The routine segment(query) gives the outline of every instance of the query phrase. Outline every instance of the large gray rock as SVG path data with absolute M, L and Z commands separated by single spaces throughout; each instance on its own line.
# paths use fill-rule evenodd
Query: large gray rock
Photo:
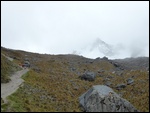
M 96 76 L 97 75 L 93 72 L 88 72 L 84 73 L 81 77 L 81 81 L 82 80 L 94 81 Z
M 138 110 L 129 102 L 125 99 L 122 98 L 117 94 L 109 87 L 102 85 L 97 85 L 95 86 L 94 86 L 86 92 L 79 97 L 79 101 L 81 106 L 85 112 L 137 112 Z

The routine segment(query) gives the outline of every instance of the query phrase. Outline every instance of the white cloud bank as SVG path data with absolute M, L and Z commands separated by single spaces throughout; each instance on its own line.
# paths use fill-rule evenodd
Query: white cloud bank
M 93 1 L 88 2 L 80 1 L 51 1 L 29 2 L 25 1 L 21 2 L 15 1 L 14 2 L 8 1 L 1 1 L 1 45 L 8 48 L 17 49 L 34 52 L 53 54 L 66 54 L 71 53 L 75 50 L 80 51 L 84 47 L 95 40 L 98 37 L 109 44 L 117 46 L 119 44 L 126 48 L 121 51 L 120 58 L 131 56 L 149 56 L 149 1 L 127 1 L 123 2 L 113 1 L 114 2 L 108 1 L 107 2 L 101 1 Z M 93 53 L 92 56 L 94 57 L 98 57 L 97 54 L 99 53 Z

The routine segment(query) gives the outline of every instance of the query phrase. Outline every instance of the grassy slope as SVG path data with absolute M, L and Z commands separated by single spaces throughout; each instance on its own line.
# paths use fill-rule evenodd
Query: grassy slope
M 5 83 L 10 81 L 10 78 L 9 78 L 11 74 L 12 74 L 18 70 L 22 69 L 17 66 L 17 65 L 10 61 L 2 55 L 1 56 L 1 83 Z
M 37 58 L 38 60 L 32 62 L 33 64 L 31 65 L 38 67 L 41 71 L 38 73 L 32 70 L 30 71 L 25 75 L 23 77 L 25 81 L 24 86 L 23 86 L 15 93 L 9 97 L 10 101 L 10 111 L 80 111 L 78 99 L 78 97 L 94 85 L 103 84 L 104 82 L 103 83 L 104 78 L 103 77 L 99 77 L 97 76 L 95 81 L 93 82 L 92 82 L 81 80 L 77 77 L 81 74 L 86 70 L 84 69 L 96 72 L 100 69 L 102 68 L 106 70 L 110 70 L 114 68 L 111 64 L 106 61 L 89 63 L 84 63 L 87 59 L 80 57 L 64 57 L 60 55 L 56 56 L 51 56 L 47 57 L 46 55 L 32 54 L 33 55 L 29 57 L 31 58 Z M 135 77 L 134 79 L 135 81 L 133 85 L 129 85 L 124 89 L 120 91 L 117 91 L 113 88 L 117 93 L 124 93 L 123 97 L 133 104 L 135 107 L 141 111 L 149 111 L 149 86 L 148 81 L 149 79 L 148 74 L 149 73 L 138 70 L 139 71 L 126 71 L 123 73 L 123 77 L 119 76 L 115 74 L 111 73 L 111 71 L 106 71 L 103 76 L 108 76 L 110 75 L 114 77 L 111 81 L 113 84 L 113 86 L 115 86 L 119 83 L 126 83 L 126 79 L 134 75 Z M 71 71 L 71 67 L 75 68 L 76 71 Z

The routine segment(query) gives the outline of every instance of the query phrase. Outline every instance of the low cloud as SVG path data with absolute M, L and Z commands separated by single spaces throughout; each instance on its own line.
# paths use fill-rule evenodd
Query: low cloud
M 98 37 L 104 41 L 117 47 L 115 52 L 118 52 L 120 58 L 131 56 L 133 57 L 146 55 L 148 57 L 149 45 L 149 2 L 142 1 L 140 2 L 133 2 L 128 1 L 122 2 L 109 2 L 93 1 L 80 2 L 76 1 L 70 2 L 65 1 L 61 2 L 62 1 L 36 2 L 27 2 L 25 1 L 21 2 L 13 1 L 15 2 L 7 1 L 2 1 L 1 8 L 1 45 L 8 48 L 17 49 L 34 52 L 53 54 L 66 54 L 71 53 L 75 50 L 76 52 L 80 50 L 92 42 Z M 97 57 L 98 53 L 95 53 L 94 57 Z M 119 43 L 123 45 L 116 46 Z

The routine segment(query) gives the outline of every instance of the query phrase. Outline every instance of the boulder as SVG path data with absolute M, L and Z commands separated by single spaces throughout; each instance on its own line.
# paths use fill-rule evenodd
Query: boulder
M 131 78 L 129 78 L 125 81 L 127 81 L 127 85 L 129 85 L 133 83 L 135 81 Z
M 88 72 L 84 73 L 81 77 L 81 81 L 82 80 L 94 81 L 96 76 L 97 75 L 93 72 Z
M 79 97 L 79 101 L 80 105 L 84 112 L 137 112 L 138 110 L 129 102 L 125 99 L 122 98 L 111 89 L 111 88 L 104 85 L 97 85 L 95 86 L 94 86 L 86 92 Z

